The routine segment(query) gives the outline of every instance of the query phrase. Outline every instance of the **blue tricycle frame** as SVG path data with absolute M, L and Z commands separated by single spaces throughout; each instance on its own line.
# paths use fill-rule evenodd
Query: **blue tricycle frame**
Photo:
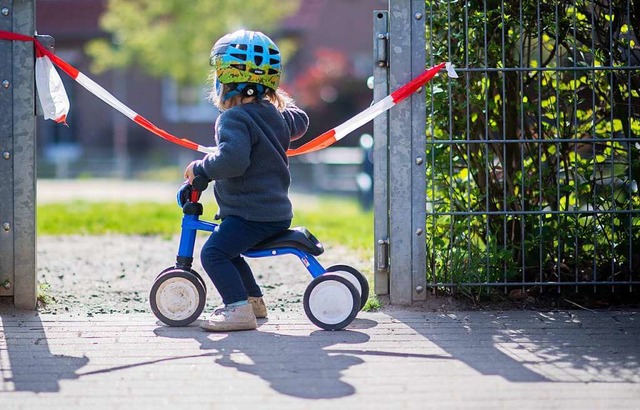
M 182 221 L 182 229 L 178 253 L 178 258 L 191 258 L 194 252 L 195 241 L 197 235 L 197 231 L 213 232 L 218 226 L 218 224 L 206 221 L 200 220 L 198 215 L 188 215 L 184 214 Z M 249 258 L 259 258 L 291 254 L 297 256 L 313 278 L 319 277 L 328 271 L 321 265 L 313 255 L 309 253 L 293 247 L 283 246 L 284 247 L 252 249 L 242 254 Z M 287 232 L 292 238 L 295 234 L 292 231 L 301 233 L 306 236 L 302 228 L 291 229 Z
M 324 252 L 323 246 L 305 227 L 296 227 L 267 239 L 241 255 L 248 258 L 261 258 L 295 254 L 312 278 L 304 293 L 303 302 L 305 313 L 314 324 L 325 330 L 339 330 L 351 323 L 367 301 L 369 288 L 366 278 L 356 269 L 348 265 L 334 265 L 326 268 L 315 258 Z M 184 205 L 180 239 L 175 265 L 164 270 L 156 277 L 150 293 L 150 303 L 152 311 L 161 322 L 171 326 L 186 326 L 194 322 L 204 310 L 206 299 L 206 285 L 201 276 L 192 269 L 194 249 L 198 231 L 213 232 L 219 224 L 199 219 L 203 212 L 203 207 L 199 200 L 201 194 L 207 187 L 209 181 L 197 176 L 192 184 L 191 191 Z

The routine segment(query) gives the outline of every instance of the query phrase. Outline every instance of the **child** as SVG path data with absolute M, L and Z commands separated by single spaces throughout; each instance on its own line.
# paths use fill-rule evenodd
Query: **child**
M 265 239 L 288 229 L 293 215 L 288 193 L 290 178 L 286 153 L 291 140 L 301 137 L 308 129 L 308 118 L 278 86 L 281 73 L 281 58 L 278 48 L 270 38 L 259 32 L 241 30 L 226 35 L 216 42 L 211 52 L 210 62 L 213 67 L 213 86 L 210 98 L 221 112 L 215 123 L 215 140 L 219 151 L 187 165 L 184 176 L 191 182 L 197 174 L 214 181 L 214 193 L 220 210 L 216 216 L 222 220 L 219 226 L 211 235 L 201 250 L 201 263 L 223 299 L 224 305 L 216 309 L 208 320 L 202 322 L 201 327 L 209 331 L 249 330 L 257 327 L 256 317 L 266 317 L 266 310 L 260 289 L 249 266 L 241 254 Z

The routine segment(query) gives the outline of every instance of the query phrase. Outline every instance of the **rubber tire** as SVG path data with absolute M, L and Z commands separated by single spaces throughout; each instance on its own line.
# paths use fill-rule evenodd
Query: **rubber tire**
M 200 281 L 203 287 L 206 289 L 206 285 L 202 277 L 199 273 L 192 269 L 191 268 L 190 273 L 197 277 Z M 182 269 L 175 267 L 177 266 L 172 266 L 167 268 L 166 268 L 159 273 L 156 277 L 155 280 L 157 280 L 160 276 L 166 272 L 173 270 L 180 270 Z
M 360 311 L 364 307 L 368 300 L 369 296 L 370 289 L 369 284 L 367 280 L 363 274 L 356 269 L 348 265 L 339 264 L 337 265 L 333 265 L 327 268 L 326 267 L 326 272 L 332 272 L 341 271 L 346 272 L 354 276 L 359 283 L 362 290 L 360 297 Z
M 330 274 L 324 274 L 313 279 L 307 287 L 304 294 L 303 301 L 304 310 L 311 322 L 322 329 L 331 331 L 343 329 L 353 321 L 359 311 L 359 304 L 360 297 L 359 293 L 353 284 L 347 279 L 341 276 Z M 313 292 L 316 287 L 326 281 L 335 281 L 346 287 L 351 295 L 352 303 L 351 309 L 348 315 L 343 321 L 334 324 L 322 322 L 314 313 L 310 305 L 310 300 Z
M 170 326 L 177 327 L 186 326 L 194 322 L 201 314 L 204 309 L 206 302 L 206 289 L 199 275 L 180 269 L 164 270 L 154 282 L 151 289 L 149 298 L 151 309 L 155 316 L 162 322 Z M 181 278 L 191 283 L 196 289 L 198 297 L 196 309 L 187 317 L 177 320 L 165 316 L 158 307 L 157 300 L 157 294 L 162 284 L 166 281 L 174 278 Z

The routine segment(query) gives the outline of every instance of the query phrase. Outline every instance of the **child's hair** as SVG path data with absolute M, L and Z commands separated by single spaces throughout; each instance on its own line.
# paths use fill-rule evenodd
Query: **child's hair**
M 218 88 L 214 85 L 211 89 L 208 96 L 208 100 L 213 103 L 216 107 L 222 111 L 229 109 L 243 102 L 244 98 L 255 98 L 253 97 L 249 97 L 241 93 L 234 96 L 226 100 L 222 97 L 234 89 L 239 85 L 236 82 L 231 84 L 223 84 Z M 293 101 L 287 93 L 280 89 L 274 90 L 270 88 L 266 88 L 266 90 L 261 98 L 267 100 L 273 104 L 279 111 L 283 111 Z

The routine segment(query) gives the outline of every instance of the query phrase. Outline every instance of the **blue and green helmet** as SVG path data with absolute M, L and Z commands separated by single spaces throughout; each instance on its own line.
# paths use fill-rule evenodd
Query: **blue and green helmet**
M 279 49 L 271 39 L 261 32 L 244 30 L 240 30 L 223 36 L 215 43 L 210 53 L 210 63 L 214 68 L 217 81 L 223 84 L 236 83 L 247 83 L 260 84 L 274 90 L 278 89 L 281 73 L 281 57 Z

